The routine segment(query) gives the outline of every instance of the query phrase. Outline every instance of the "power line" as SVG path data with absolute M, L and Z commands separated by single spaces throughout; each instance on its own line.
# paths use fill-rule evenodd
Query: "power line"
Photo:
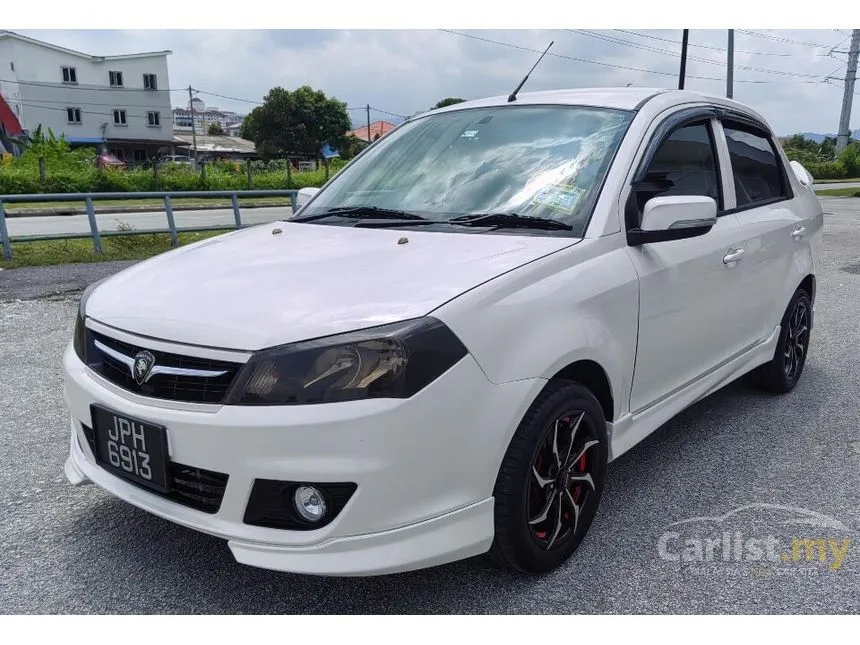
M 831 45 L 823 45 L 781 37 L 770 34 L 753 31 L 738 29 L 738 32 L 757 37 L 774 41 L 805 46 L 814 48 L 829 49 L 836 47 Z
M 767 52 L 735 49 L 735 53 L 739 53 L 751 55 L 786 57 L 807 56 L 830 57 L 830 53 L 791 53 Z M 638 32 L 620 29 L 615 29 L 616 32 L 627 34 L 673 44 L 680 45 L 681 41 Z M 727 52 L 726 48 L 717 46 L 689 43 L 689 46 L 704 49 L 722 52 Z
M 221 94 L 204 90 L 194 90 L 194 91 L 201 94 L 213 96 L 229 100 L 240 102 L 244 102 L 258 105 L 262 105 L 264 103 L 262 101 L 240 98 L 228 96 Z
M 371 110 L 382 113 L 387 115 L 405 119 L 409 118 L 407 116 L 390 112 L 371 106 Z
M 198 90 L 196 92 L 201 94 L 219 97 L 223 99 L 249 103 L 259 105 L 264 105 L 263 101 L 249 99 L 229 96 L 205 90 Z M 381 113 L 401 118 L 409 118 L 405 116 L 370 106 L 372 110 Z M 365 107 L 351 107 L 347 106 L 346 110 L 354 111 L 367 109 Z
M 591 60 L 550 52 L 546 55 L 568 60 L 613 68 L 673 77 L 677 75 L 673 72 L 665 72 Z M 511 48 L 541 54 L 542 50 L 484 38 L 457 31 L 443 29 L 439 31 Z M 771 84 L 783 82 L 806 83 L 820 83 L 821 81 L 807 80 L 785 81 L 745 80 L 738 79 L 734 82 L 756 84 Z M 704 80 L 725 81 L 725 77 L 712 77 L 691 75 L 687 74 L 686 78 Z
M 25 99 L 32 103 L 42 103 L 63 105 L 69 107 L 74 107 L 87 105 L 92 106 L 110 107 L 113 108 L 114 106 L 110 104 L 101 102 L 99 103 L 85 102 L 74 100 L 56 101 L 44 99 Z M 121 109 L 134 108 L 145 108 L 155 110 L 161 110 L 165 109 L 165 105 L 124 105 Z M 171 110 L 175 109 L 187 111 L 185 108 L 170 108 Z M 121 106 L 116 106 L 118 110 Z M 16 99 L 12 99 L 13 103 Z
M 257 105 L 263 105 L 264 101 L 229 96 L 205 90 L 195 90 L 197 93 L 222 98 L 226 100 L 231 100 L 239 102 L 244 102 Z M 364 110 L 364 107 L 347 107 L 348 110 Z
M 80 109 L 81 114 L 86 114 L 102 116 L 108 116 L 113 117 L 114 115 L 113 111 L 109 112 L 100 112 L 88 110 L 83 110 L 73 105 L 66 107 L 53 107 L 22 102 L 20 105 L 33 108 L 40 109 L 66 112 L 70 109 Z M 116 111 L 122 111 L 126 112 L 126 118 L 137 118 L 148 119 L 148 115 L 128 114 L 128 108 L 116 108 Z M 128 106 L 131 107 L 138 107 L 136 106 Z
M 117 87 L 83 86 L 76 84 L 42 82 L 13 80 L 9 79 L 0 79 L 0 83 L 6 83 L 30 86 L 45 87 L 61 87 L 68 90 L 83 91 L 102 91 L 117 92 L 121 91 L 145 93 L 149 94 L 171 92 L 180 92 L 187 91 L 187 89 L 156 89 Z
M 646 51 L 664 54 L 677 57 L 679 52 L 665 50 L 641 43 L 619 39 L 613 37 L 588 30 L 584 30 L 568 29 L 569 32 L 587 36 L 614 43 L 621 44 Z M 716 61 L 710 59 L 688 56 L 689 59 L 704 62 L 722 65 L 722 62 Z
M 674 57 L 678 57 L 678 52 L 661 49 L 642 44 L 615 38 L 587 30 L 566 30 L 574 33 L 584 35 L 600 39 L 605 41 L 663 54 Z M 743 69 L 749 71 L 804 78 L 820 78 L 820 74 L 805 74 L 752 66 L 735 64 L 736 69 Z M 721 61 L 693 56 L 688 56 L 688 59 L 724 67 L 726 61 Z
M 88 106 L 100 106 L 113 109 L 115 108 L 110 104 L 102 102 L 97 103 L 80 101 L 73 98 L 68 100 L 58 101 L 43 99 L 29 99 L 26 103 L 22 102 L 19 104 L 37 108 L 65 110 L 65 108 L 52 108 L 48 105 L 35 105 L 43 103 L 61 105 L 68 107 Z M 263 105 L 262 101 L 229 96 L 205 90 L 193 90 L 197 93 L 239 102 L 243 102 L 258 105 Z M 121 107 L 117 105 L 115 109 L 121 109 L 138 108 L 156 110 L 162 110 L 166 107 L 162 105 L 126 105 Z M 409 117 L 370 106 L 372 110 L 384 114 L 405 119 Z M 35 83 L 38 85 L 45 87 L 56 87 L 57 90 L 66 87 L 48 83 Z M 0 78 L 0 82 L 6 82 L 32 85 L 33 83 L 22 81 L 7 81 Z M 363 107 L 347 107 L 346 109 L 352 111 L 366 109 Z M 115 88 L 78 88 L 110 91 Z M 89 114 L 103 114 L 109 116 L 113 113 L 105 113 L 85 111 Z M 170 110 L 181 110 L 188 111 L 188 108 L 175 108 L 171 106 Z M 155 90 L 166 92 L 178 91 L 179 90 Z

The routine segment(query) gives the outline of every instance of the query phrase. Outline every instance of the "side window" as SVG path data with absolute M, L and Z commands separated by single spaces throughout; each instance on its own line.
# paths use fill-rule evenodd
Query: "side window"
M 758 203 L 782 199 L 788 196 L 780 163 L 768 136 L 751 128 L 726 122 L 724 128 L 734 179 L 737 201 L 737 207 L 741 208 L 754 205 Z
M 717 169 L 716 156 L 708 123 L 689 124 L 677 129 L 663 142 L 650 163 L 644 178 L 635 187 L 637 204 L 640 214 L 649 199 L 661 196 L 695 195 L 712 197 L 718 203 L 718 208 L 722 207 L 720 179 Z

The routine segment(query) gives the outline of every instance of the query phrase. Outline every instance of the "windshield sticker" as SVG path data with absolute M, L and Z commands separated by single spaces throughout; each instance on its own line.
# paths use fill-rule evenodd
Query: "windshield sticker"
M 570 213 L 575 208 L 585 191 L 576 187 L 564 184 L 555 184 L 544 188 L 537 193 L 533 198 L 532 203 L 548 207 L 555 210 L 564 211 Z
M 468 130 L 463 132 L 460 136 L 462 138 L 473 138 L 477 135 L 479 131 L 477 130 Z

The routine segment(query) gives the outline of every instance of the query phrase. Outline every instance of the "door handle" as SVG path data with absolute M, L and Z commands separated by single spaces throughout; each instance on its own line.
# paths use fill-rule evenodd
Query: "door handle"
M 792 231 L 791 235 L 794 240 L 799 240 L 804 236 L 806 232 L 806 228 L 803 226 L 798 226 Z
M 723 259 L 723 263 L 727 265 L 731 264 L 740 260 L 744 254 L 744 249 L 740 249 L 730 248 L 727 252 Z

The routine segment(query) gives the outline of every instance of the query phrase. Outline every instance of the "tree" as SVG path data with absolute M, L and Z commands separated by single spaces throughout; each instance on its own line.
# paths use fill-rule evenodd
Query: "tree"
M 340 150 L 342 160 L 343 159 L 350 159 L 360 153 L 363 149 L 369 145 L 367 141 L 360 139 L 354 135 L 350 135 L 345 143 Z
M 207 135 L 214 136 L 221 136 L 225 135 L 225 131 L 219 122 L 214 122 L 208 125 L 207 131 Z
M 846 148 L 840 154 L 838 159 L 842 164 L 850 178 L 856 176 L 860 173 L 860 142 L 851 139 Z
M 783 146 L 787 156 L 791 160 L 796 160 L 803 164 L 822 162 L 827 162 L 835 160 L 835 139 L 832 137 L 827 137 L 820 143 L 806 138 L 801 134 L 797 134 L 790 137 L 784 141 Z
M 441 100 L 436 103 L 430 110 L 441 108 L 460 103 L 465 102 L 465 99 L 459 98 L 453 98 L 449 97 Z
M 263 105 L 253 109 L 243 122 L 243 137 L 254 142 L 258 153 L 265 157 L 282 156 L 290 154 L 319 155 L 322 146 L 327 143 L 335 149 L 346 145 L 346 133 L 352 127 L 345 103 L 326 96 L 322 91 L 315 90 L 308 86 L 303 86 L 291 92 L 280 87 L 273 88 L 265 97 Z

